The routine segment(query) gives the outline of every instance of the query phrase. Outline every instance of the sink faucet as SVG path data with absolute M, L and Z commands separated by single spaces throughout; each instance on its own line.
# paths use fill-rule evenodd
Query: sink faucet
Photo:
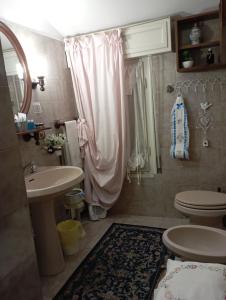
M 36 172 L 37 168 L 37 166 L 36 166 L 34 161 L 31 161 L 29 162 L 23 166 L 24 173 L 29 166 L 30 168 L 30 172 L 31 174 Z

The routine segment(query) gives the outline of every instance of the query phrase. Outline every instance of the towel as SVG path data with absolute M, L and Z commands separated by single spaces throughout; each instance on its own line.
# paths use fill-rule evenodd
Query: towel
M 189 158 L 189 151 L 188 153 L 189 145 L 189 137 L 188 118 L 187 113 L 182 96 L 178 96 L 174 105 L 172 109 L 171 116 L 171 130 L 172 140 L 170 153 L 171 153 L 172 158 L 177 159 L 184 159 L 188 160 Z
M 65 122 L 65 129 L 66 133 L 67 141 L 65 144 L 65 148 L 66 164 L 68 165 L 82 167 L 82 161 L 80 153 L 80 149 L 79 144 L 77 126 L 76 121 L 69 121 Z

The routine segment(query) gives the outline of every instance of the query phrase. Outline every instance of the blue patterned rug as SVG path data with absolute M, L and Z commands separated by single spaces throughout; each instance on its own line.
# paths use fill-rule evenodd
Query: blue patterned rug
M 142 226 L 118 224 L 114 223 L 107 231 L 101 239 L 71 276 L 64 286 L 55 297 L 54 300 L 112 300 L 143 300 L 150 299 L 160 272 L 161 265 L 163 264 L 166 250 L 162 242 L 162 237 L 163 229 Z

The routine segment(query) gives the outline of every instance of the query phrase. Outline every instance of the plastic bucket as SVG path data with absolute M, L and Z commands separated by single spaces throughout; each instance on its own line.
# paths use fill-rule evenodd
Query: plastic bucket
M 62 247 L 65 255 L 72 255 L 76 253 L 79 249 L 79 241 L 85 234 L 85 232 L 80 222 L 75 220 L 67 220 L 61 222 L 57 224 L 57 229 L 59 234 Z
M 75 208 L 83 203 L 84 198 L 85 200 L 85 195 L 82 189 L 76 188 L 73 189 L 73 190 L 66 194 L 66 197 L 65 204 L 67 204 L 67 205 Z M 78 209 L 79 208 L 81 207 L 78 207 Z

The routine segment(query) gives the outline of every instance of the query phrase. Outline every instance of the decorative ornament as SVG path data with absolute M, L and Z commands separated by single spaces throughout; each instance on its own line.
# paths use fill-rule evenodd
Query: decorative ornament
M 203 147 L 207 147 L 209 146 L 209 142 L 207 138 L 207 132 L 210 127 L 211 127 L 213 120 L 213 118 L 209 110 L 210 108 L 213 104 L 211 103 L 205 102 L 201 102 L 200 105 L 201 110 L 199 113 L 198 124 L 197 128 L 201 128 L 203 132 L 203 141 L 202 143 Z
M 192 28 L 190 35 L 189 35 L 192 45 L 195 45 L 200 43 L 201 33 L 201 31 L 196 22 Z
M 211 48 L 209 48 L 208 51 L 206 58 L 207 65 L 208 64 L 214 64 L 214 55 Z

